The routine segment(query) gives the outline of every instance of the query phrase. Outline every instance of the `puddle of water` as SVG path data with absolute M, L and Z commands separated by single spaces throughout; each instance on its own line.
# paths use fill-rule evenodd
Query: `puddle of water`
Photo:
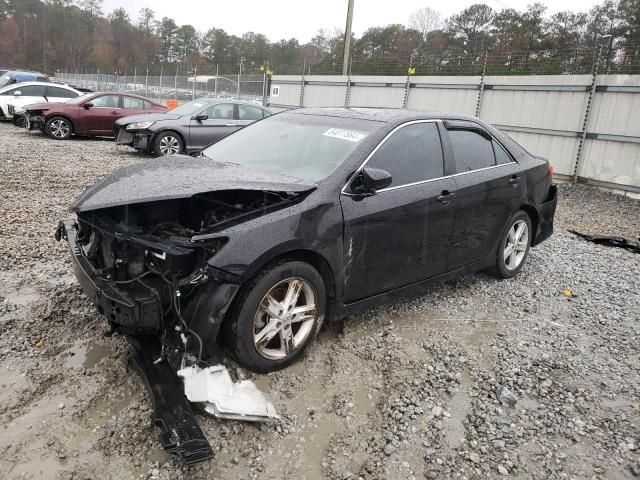
M 317 478 L 322 478 L 322 468 L 321 464 L 324 453 L 329 445 L 331 436 L 338 431 L 336 424 L 332 421 L 328 420 L 322 420 L 318 422 L 318 427 L 312 431 L 310 435 L 305 435 L 306 441 L 305 454 L 308 460 L 308 464 L 310 467 L 310 473 L 317 473 Z
M 102 359 L 111 353 L 111 348 L 107 346 L 95 343 L 91 343 L 87 345 L 79 345 L 71 348 L 68 352 L 67 364 L 72 367 L 77 368 L 90 368 L 97 364 Z
M 26 306 L 31 304 L 35 302 L 40 299 L 40 296 L 34 288 L 30 287 L 23 287 L 16 290 L 11 290 L 5 293 L 4 295 L 7 302 L 13 304 L 20 306 Z
M 131 398 L 123 398 L 121 399 L 115 399 L 111 400 L 101 399 L 92 407 L 87 410 L 84 415 L 88 422 L 93 427 L 103 425 L 111 416 L 115 415 L 131 403 Z
M 462 373 L 460 385 L 451 399 L 447 408 L 451 415 L 446 424 L 446 438 L 448 443 L 451 448 L 459 448 L 465 436 L 464 420 L 471 411 L 472 407 L 469 392 L 472 382 L 468 370 L 464 369 Z
M 366 385 L 363 385 L 354 392 L 354 404 L 357 412 L 361 415 L 365 416 L 374 411 L 376 407 L 376 401 L 372 395 L 370 394 Z
M 134 478 L 139 478 L 143 476 L 151 468 L 148 464 L 155 464 L 156 462 L 161 466 L 166 463 L 170 460 L 170 456 L 164 449 L 160 448 L 154 448 L 147 452 L 144 457 L 144 460 L 141 466 L 134 468 L 133 472 Z
M 324 478 L 322 472 L 322 459 L 330 444 L 331 436 L 338 432 L 338 427 L 333 421 L 326 419 L 322 419 L 317 422 L 317 427 L 311 426 L 307 427 L 301 432 L 305 442 L 299 442 L 296 437 L 288 440 L 285 444 L 286 451 L 291 452 L 299 461 L 298 467 L 294 473 L 293 478 L 309 480 L 320 480 Z M 296 449 L 296 445 L 302 445 L 302 451 Z
M 259 375 L 257 374 L 250 380 L 253 381 L 260 391 L 268 394 L 271 388 L 273 377 L 266 375 Z
M 16 464 L 9 472 L 14 478 L 24 475 L 31 479 L 46 480 L 53 480 L 57 478 L 57 475 L 64 467 L 55 459 L 51 457 L 39 457 L 37 458 L 33 458 L 24 462 Z

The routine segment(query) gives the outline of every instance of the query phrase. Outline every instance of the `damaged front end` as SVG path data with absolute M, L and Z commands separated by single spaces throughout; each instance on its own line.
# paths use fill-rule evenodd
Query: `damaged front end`
M 196 195 L 185 199 L 117 206 L 78 213 L 76 221 L 59 224 L 56 237 L 67 239 L 73 255 L 75 273 L 85 293 L 114 327 L 126 334 L 158 334 L 170 330 L 189 329 L 198 308 L 189 305 L 201 295 L 209 296 L 213 292 L 204 285 L 211 283 L 218 289 L 227 284 L 237 287 L 240 281 L 236 276 L 211 267 L 208 262 L 226 243 L 227 239 L 222 232 L 227 227 L 290 203 L 290 193 L 243 191 L 227 191 Z
M 75 221 L 61 222 L 56 232 L 56 239 L 67 239 L 72 255 L 74 272 L 84 292 L 111 324 L 111 331 L 128 335 L 136 339 L 155 338 L 158 349 L 152 356 L 139 350 L 134 354 L 139 371 L 143 373 L 152 396 L 163 395 L 167 388 L 159 388 L 161 381 L 176 385 L 177 379 L 161 378 L 151 364 L 170 363 L 168 356 L 182 355 L 179 374 L 184 380 L 184 388 L 189 400 L 200 403 L 205 411 L 218 417 L 256 421 L 277 419 L 274 408 L 250 382 L 233 383 L 217 357 L 209 368 L 204 360 L 217 355 L 216 342 L 218 331 L 241 283 L 241 278 L 212 266 L 210 261 L 230 241 L 223 232 L 233 226 L 289 205 L 300 197 L 301 193 L 249 190 L 228 190 L 196 194 L 191 197 L 120 205 L 79 212 Z M 171 423 L 176 417 L 156 411 L 157 422 L 163 430 L 163 439 L 169 438 L 166 433 L 179 427 Z M 206 454 L 183 453 L 175 449 L 176 439 L 164 442 L 167 450 L 194 458 L 208 458 Z M 168 400 L 155 398 L 155 405 L 164 405 Z M 194 441 L 198 449 L 203 448 L 199 442 Z
M 45 110 L 34 110 L 28 109 L 23 112 L 24 121 L 22 126 L 28 130 L 43 130 L 46 122 L 45 115 Z

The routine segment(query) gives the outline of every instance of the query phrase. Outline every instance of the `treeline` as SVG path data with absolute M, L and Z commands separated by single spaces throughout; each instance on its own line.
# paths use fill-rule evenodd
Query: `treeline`
M 98 71 L 111 74 L 129 72 L 135 67 L 157 75 L 161 67 L 168 71 L 192 72 L 197 65 L 199 71 L 214 71 L 218 65 L 221 73 L 236 72 L 241 61 L 245 72 L 257 71 L 267 61 L 276 73 L 300 73 L 304 65 L 305 72 L 318 73 L 340 72 L 343 53 L 343 32 L 321 30 L 307 43 L 302 44 L 295 38 L 272 41 L 262 34 L 251 32 L 236 37 L 215 26 L 201 33 L 191 25 L 177 25 L 170 17 L 157 18 L 153 10 L 144 7 L 134 19 L 122 7 L 107 14 L 103 11 L 103 0 L 0 0 L 0 65 L 34 69 L 50 73 L 56 70 L 77 71 Z M 545 5 L 538 3 L 530 5 L 523 12 L 512 9 L 495 10 L 485 4 L 475 4 L 446 19 L 428 6 L 413 13 L 405 25 L 396 24 L 368 29 L 359 38 L 353 37 L 352 68 L 354 73 L 401 73 L 410 64 L 416 67 L 418 73 L 456 73 L 477 72 L 486 60 L 490 73 L 524 72 L 543 67 L 551 73 L 581 73 L 593 63 L 593 52 L 602 46 L 605 65 L 617 68 L 637 64 L 640 54 L 640 0 L 605 1 L 586 12 L 565 11 L 547 15 Z

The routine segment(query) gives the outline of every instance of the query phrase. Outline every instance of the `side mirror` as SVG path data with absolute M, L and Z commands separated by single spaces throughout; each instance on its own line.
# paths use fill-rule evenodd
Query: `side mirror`
M 204 113 L 202 113 L 192 117 L 192 119 L 199 121 L 203 121 L 208 119 L 208 115 Z
M 13 92 L 13 95 L 16 96 L 21 96 L 21 91 L 19 90 L 17 90 Z
M 352 185 L 352 190 L 356 193 L 375 193 L 375 191 L 383 189 L 389 186 L 392 182 L 392 176 L 388 171 L 375 168 L 365 167 L 356 178 Z
M 83 106 L 85 109 L 89 109 L 89 108 L 93 107 L 93 103 L 89 102 L 87 102 L 83 104 Z

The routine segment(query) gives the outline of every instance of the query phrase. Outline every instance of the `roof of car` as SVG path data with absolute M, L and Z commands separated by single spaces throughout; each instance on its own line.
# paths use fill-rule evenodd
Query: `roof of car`
M 307 108 L 291 110 L 290 113 L 306 115 L 310 115 L 329 116 L 383 122 L 389 124 L 395 124 L 413 120 L 426 119 L 434 119 L 467 120 L 477 121 L 477 117 L 461 114 L 453 114 L 438 112 L 426 112 L 417 110 L 394 108 L 356 107 L 346 108 L 325 107 L 321 108 Z
M 264 109 L 265 107 L 261 104 L 243 100 L 225 97 L 202 97 L 194 99 L 197 101 L 204 101 L 208 103 L 215 104 L 225 103 L 242 104 L 259 107 Z
M 52 82 L 32 81 L 27 81 L 25 82 L 16 83 L 9 85 L 5 86 L 8 87 L 18 87 L 18 88 L 26 86 L 35 85 L 63 87 L 64 88 L 75 89 L 69 85 Z
M 101 91 L 95 92 L 82 92 L 88 95 L 94 96 L 103 95 L 119 95 L 132 97 L 137 98 L 148 101 L 157 105 L 163 106 L 159 100 L 146 97 L 137 94 L 125 92 L 109 91 Z
M 32 75 L 46 77 L 46 75 L 39 72 L 29 71 L 14 70 L 12 71 L 8 71 L 3 75 Z

